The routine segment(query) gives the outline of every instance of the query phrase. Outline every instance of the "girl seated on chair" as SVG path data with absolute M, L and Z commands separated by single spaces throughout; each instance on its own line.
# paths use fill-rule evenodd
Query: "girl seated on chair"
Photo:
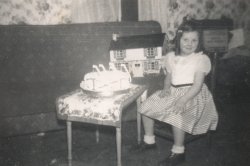
M 143 143 L 139 145 L 140 151 L 143 150 L 156 148 L 155 138 L 153 129 L 154 123 L 154 119 L 170 124 L 172 126 L 174 138 L 174 143 L 172 147 L 170 155 L 165 160 L 160 162 L 159 165 L 176 165 L 185 161 L 185 152 L 184 141 L 185 133 L 189 133 L 195 135 L 206 133 L 209 130 L 215 130 L 218 122 L 218 116 L 214 102 L 211 94 L 204 82 L 205 76 L 210 72 L 211 66 L 210 60 L 201 50 L 201 35 L 199 30 L 190 22 L 183 23 L 177 31 L 176 38 L 176 47 L 175 52 L 168 53 L 163 59 L 164 63 L 163 67 L 166 75 L 164 82 L 164 86 L 163 90 L 159 90 L 157 91 L 144 101 L 138 111 L 143 115 L 143 124 L 145 132 Z

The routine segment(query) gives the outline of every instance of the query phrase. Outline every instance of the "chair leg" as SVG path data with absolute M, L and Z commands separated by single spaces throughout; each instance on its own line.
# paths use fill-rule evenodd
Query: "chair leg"
M 208 140 L 207 144 L 208 144 L 209 149 L 211 149 L 212 143 L 212 134 L 210 130 L 207 134 Z

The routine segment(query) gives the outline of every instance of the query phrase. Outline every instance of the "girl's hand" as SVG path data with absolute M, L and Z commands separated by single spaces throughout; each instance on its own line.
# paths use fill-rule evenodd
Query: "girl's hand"
M 170 93 L 170 89 L 165 89 L 161 90 L 161 91 L 158 96 L 161 98 L 163 98 L 169 95 Z
M 175 103 L 175 113 L 178 114 L 182 114 L 185 110 L 186 102 L 180 98 L 181 99 L 178 99 Z

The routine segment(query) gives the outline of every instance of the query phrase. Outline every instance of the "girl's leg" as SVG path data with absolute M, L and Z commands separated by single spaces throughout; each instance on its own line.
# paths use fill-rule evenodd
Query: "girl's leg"
M 145 135 L 152 136 L 154 136 L 154 120 L 148 117 L 143 115 L 142 118 L 144 128 L 145 132 Z
M 174 145 L 179 146 L 184 146 L 185 132 L 182 130 L 176 127 L 172 126 L 174 138 Z
M 172 125 L 174 140 L 174 144 L 171 150 L 172 153 L 164 160 L 159 163 L 159 166 L 163 166 L 168 165 L 175 166 L 185 161 L 184 144 L 185 132 L 182 130 L 173 126 Z
M 144 151 L 151 150 L 155 149 L 157 147 L 155 141 L 154 130 L 153 132 L 154 124 L 154 120 L 149 118 L 150 117 L 147 117 L 143 115 L 142 116 L 143 125 L 145 133 L 144 138 L 142 143 L 132 147 L 130 151 L 135 152 L 140 152 L 140 153 Z
M 174 140 L 174 144 L 172 150 L 173 153 L 184 153 L 184 146 L 185 132 L 182 130 L 173 126 L 172 125 Z
M 154 128 L 154 120 L 148 117 L 144 116 L 142 116 L 142 119 L 145 133 L 144 138 L 144 142 L 148 144 L 155 144 Z

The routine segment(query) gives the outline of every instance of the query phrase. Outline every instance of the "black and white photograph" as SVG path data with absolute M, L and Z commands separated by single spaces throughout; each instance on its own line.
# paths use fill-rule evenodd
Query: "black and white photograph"
M 250 165 L 250 0 L 0 0 L 0 166 L 7 166 L 246 166 Z

